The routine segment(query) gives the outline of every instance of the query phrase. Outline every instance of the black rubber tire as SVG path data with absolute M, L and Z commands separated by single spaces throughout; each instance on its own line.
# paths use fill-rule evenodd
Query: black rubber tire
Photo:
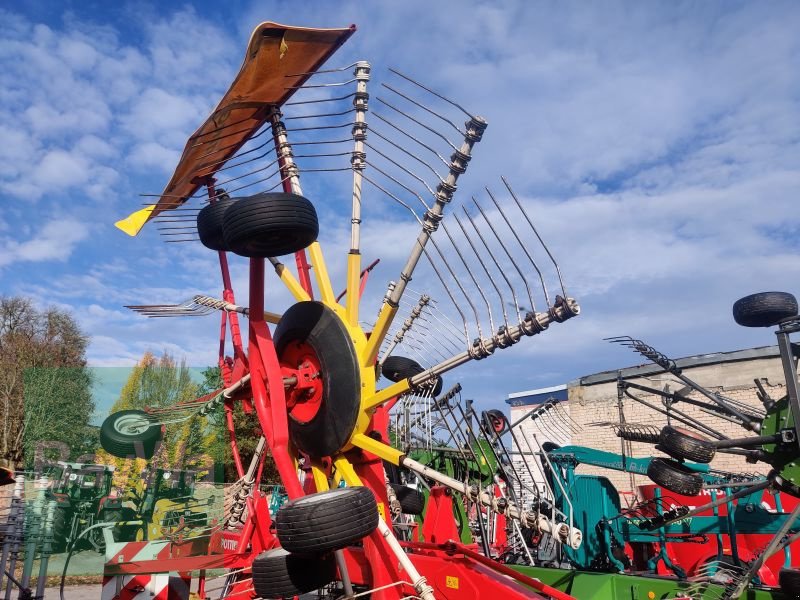
M 400 484 L 395 484 L 389 483 L 392 488 L 404 514 L 413 515 L 421 515 L 424 513 L 425 501 L 425 497 L 423 493 L 416 489 Z
M 788 598 L 796 599 L 800 598 L 800 570 L 793 568 L 782 568 L 779 573 L 779 587 L 785 596 Z
M 670 459 L 658 458 L 653 458 L 647 469 L 647 475 L 653 482 L 668 490 L 680 495 L 691 496 L 695 496 L 699 494 L 702 489 L 703 481 L 700 475 L 682 464 Z
M 371 490 L 365 487 L 354 487 L 350 488 L 339 488 L 308 495 L 289 502 L 281 507 L 276 516 L 276 534 L 283 548 L 290 552 L 298 554 L 318 554 L 347 547 L 367 536 L 377 527 L 379 517 L 376 500 Z
M 212 250 L 221 251 L 227 251 L 228 247 L 225 243 L 223 235 L 223 222 L 224 216 L 228 209 L 236 200 L 224 195 L 214 202 L 209 204 L 199 211 L 197 218 L 197 229 L 200 241 L 204 246 Z
M 359 364 L 353 343 L 344 324 L 331 309 L 318 302 L 295 303 L 283 315 L 275 330 L 274 341 L 277 354 L 279 358 L 290 343 L 298 341 L 305 342 L 313 348 L 320 363 L 323 381 L 323 393 L 320 409 L 309 422 L 300 422 L 290 415 L 289 422 L 290 437 L 297 448 L 314 458 L 329 456 L 342 448 L 349 440 L 355 428 L 360 403 L 361 385 Z
M 224 242 L 230 251 L 245 257 L 270 257 L 286 255 L 304 249 L 316 240 L 319 232 L 319 223 L 313 204 L 307 199 L 297 194 L 279 193 L 263 193 L 239 199 L 230 206 L 223 216 L 223 232 Z
M 252 563 L 253 586 L 257 597 L 266 599 L 281 598 L 289 598 L 316 590 L 333 581 L 336 577 L 336 564 L 333 554 L 322 556 L 306 556 L 291 554 L 281 547 L 261 553 Z
M 96 528 L 89 532 L 86 536 L 93 549 L 97 552 L 102 553 L 105 551 L 106 543 L 103 534 L 103 528 Z M 97 522 L 112 522 L 116 523 L 122 521 L 122 511 L 110 510 L 102 512 Z
M 100 441 L 102 448 L 117 458 L 137 458 L 150 459 L 155 453 L 156 448 L 162 437 L 161 424 L 153 423 L 149 428 L 142 432 L 134 435 L 124 433 L 117 430 L 114 424 L 121 419 L 132 415 L 144 418 L 149 418 L 146 412 L 139 410 L 125 410 L 114 413 L 105 419 L 100 428 Z
M 400 473 L 400 467 L 389 462 L 390 461 L 382 460 L 384 469 L 388 482 L 392 484 L 400 484 L 402 481 Z
M 482 412 L 482 419 L 488 431 L 499 436 L 509 431 L 509 424 L 507 419 L 503 412 L 497 409 L 490 409 L 490 410 Z
M 418 363 L 412 359 L 406 357 L 390 355 L 386 359 L 382 365 L 381 370 L 382 375 L 391 381 L 398 382 L 418 374 L 426 370 Z M 439 376 L 434 381 L 432 396 L 436 397 L 441 393 L 443 386 L 443 379 Z
M 659 438 L 658 448 L 672 457 L 699 463 L 709 463 L 714 457 L 716 450 L 712 442 L 687 429 L 664 426 L 661 431 Z
M 70 523 L 68 517 L 68 513 L 66 509 L 62 507 L 56 507 L 54 514 L 52 529 L 53 534 L 51 550 L 55 553 L 61 553 L 67 548 L 67 539 L 69 532 Z
M 747 327 L 770 327 L 776 325 L 784 319 L 798 315 L 798 304 L 794 295 L 784 292 L 763 292 L 750 295 L 740 299 L 735 302 L 732 310 L 734 319 L 737 324 Z

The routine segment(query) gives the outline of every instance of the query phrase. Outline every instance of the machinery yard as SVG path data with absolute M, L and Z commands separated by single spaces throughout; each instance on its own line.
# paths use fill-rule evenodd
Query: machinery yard
M 502 58 L 504 45 L 483 31 L 460 69 L 437 71 L 420 62 L 391 64 L 368 28 L 318 26 L 321 19 L 298 9 L 296 26 L 264 19 L 245 40 L 196 34 L 203 60 L 188 61 L 141 95 L 160 100 L 136 111 L 121 127 L 143 137 L 149 123 L 180 121 L 182 126 L 160 140 L 183 152 L 158 152 L 152 142 L 124 181 L 152 188 L 115 205 L 113 241 L 103 248 L 109 262 L 92 269 L 71 290 L 117 276 L 120 289 L 73 318 L 63 303 L 40 311 L 31 299 L 0 296 L 0 391 L 7 422 L 0 438 L 7 467 L 0 472 L 0 593 L 11 599 L 187 600 L 316 599 L 786 600 L 800 597 L 800 384 L 797 373 L 800 314 L 788 262 L 798 262 L 786 245 L 778 269 L 764 267 L 761 281 L 744 256 L 726 265 L 732 281 L 708 286 L 722 310 L 657 314 L 655 307 L 694 303 L 704 292 L 680 281 L 706 266 L 699 257 L 658 255 L 649 244 L 660 235 L 625 232 L 626 211 L 604 209 L 595 224 L 639 240 L 625 249 L 624 292 L 607 318 L 598 308 L 612 287 L 598 271 L 610 237 L 576 259 L 592 231 L 579 214 L 630 193 L 616 181 L 640 176 L 625 168 L 583 178 L 571 199 L 553 201 L 556 185 L 535 187 L 536 175 L 550 159 L 528 151 L 504 110 L 471 68 Z M 169 27 L 158 29 L 153 72 L 177 56 Z M 202 103 L 171 103 L 168 87 L 203 81 Z M 689 356 L 687 337 L 711 326 L 719 348 Z M 794 225 L 772 220 L 755 228 L 773 239 L 791 239 Z M 488 32 L 510 17 L 500 9 L 476 4 Z M 123 376 L 95 368 L 115 352 L 126 357 Z M 673 260 L 682 264 L 667 294 L 656 274 Z M 228 81 L 213 56 L 235 56 L 242 64 Z M 706 243 L 687 216 L 674 238 Z M 89 56 L 86 42 L 58 47 L 59 57 Z M 124 37 L 98 27 L 92 35 L 112 46 Z M 125 322 L 129 348 L 114 340 L 115 323 Z M 726 221 L 718 212 L 692 200 L 691 211 L 713 213 L 712 223 Z M 652 300 L 630 291 L 653 277 Z M 644 189 L 664 175 L 641 166 Z M 19 263 L 37 255 L 8 242 Z M 658 199 L 659 219 L 681 209 Z M 209 364 L 186 366 L 190 347 Z M 31 28 L 33 39 L 51 39 L 44 25 Z M 548 126 L 558 138 L 558 117 L 548 114 Z M 577 110 L 565 97 L 557 114 Z M 180 17 L 203 21 L 190 6 Z M 119 54 L 136 63 L 135 52 L 126 47 Z M 555 67 L 562 80 L 581 76 Z

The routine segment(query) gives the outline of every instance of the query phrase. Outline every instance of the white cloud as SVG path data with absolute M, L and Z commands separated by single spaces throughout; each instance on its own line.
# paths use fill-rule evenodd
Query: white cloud
M 77 244 L 87 238 L 89 231 L 88 225 L 72 219 L 63 219 L 48 222 L 39 230 L 36 236 L 23 242 L 19 242 L 12 240 L 6 240 L 4 251 L 0 256 L 0 266 L 7 265 L 13 261 L 26 262 L 59 261 L 64 262 L 70 257 Z

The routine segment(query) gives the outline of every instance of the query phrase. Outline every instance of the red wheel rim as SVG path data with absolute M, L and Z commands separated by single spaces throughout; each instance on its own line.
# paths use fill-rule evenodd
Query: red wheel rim
M 293 420 L 302 423 L 308 423 L 317 415 L 322 404 L 323 392 L 323 385 L 320 361 L 313 347 L 309 343 L 297 340 L 289 343 L 283 350 L 280 360 L 281 366 L 290 372 L 284 374 L 297 377 L 297 383 L 289 387 L 286 392 L 286 398 L 288 413 Z

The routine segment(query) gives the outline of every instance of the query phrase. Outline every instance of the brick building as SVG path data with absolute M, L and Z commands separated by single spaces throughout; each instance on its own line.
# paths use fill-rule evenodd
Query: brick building
M 601 372 L 583 377 L 566 385 L 566 400 L 560 401 L 535 431 L 540 444 L 544 441 L 542 430 L 552 430 L 552 441 L 586 446 L 610 452 L 620 452 L 622 443 L 610 426 L 593 425 L 602 422 L 620 422 L 617 388 L 618 373 L 627 381 L 658 389 L 683 390 L 684 384 L 655 365 L 650 363 L 614 371 Z M 773 346 L 687 357 L 676 361 L 685 376 L 708 389 L 763 411 L 754 381 L 758 379 L 773 399 L 780 399 L 785 393 L 784 377 L 777 347 Z M 650 425 L 659 429 L 667 423 L 667 417 L 626 396 L 621 402 L 626 423 Z M 678 402 L 675 407 L 729 437 L 744 437 L 750 434 L 742 428 L 719 417 L 706 414 L 696 407 Z M 733 472 L 765 473 L 769 468 L 766 464 L 747 464 L 743 457 L 718 452 L 711 465 L 714 469 Z M 622 492 L 650 482 L 647 477 L 585 466 L 578 467 L 578 472 L 605 475 Z M 511 423 L 518 421 L 531 407 L 521 402 L 530 392 L 510 395 L 506 402 L 511 405 Z M 635 457 L 659 455 L 650 444 L 625 442 L 626 454 Z M 639 398 L 653 405 L 664 408 L 661 398 L 655 395 L 630 390 Z M 704 399 L 698 392 L 686 392 L 689 398 Z M 531 432 L 531 426 L 525 420 L 526 431 Z M 558 429 L 555 420 L 560 422 Z

